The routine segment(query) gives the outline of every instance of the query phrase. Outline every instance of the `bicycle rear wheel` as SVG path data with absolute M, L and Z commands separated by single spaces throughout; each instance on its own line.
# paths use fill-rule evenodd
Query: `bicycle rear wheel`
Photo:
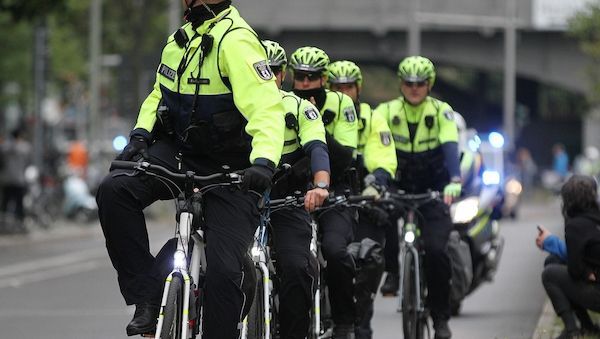
M 407 251 L 405 254 L 403 264 L 402 287 L 402 309 L 403 327 L 404 339 L 421 339 L 425 337 L 424 329 L 426 325 L 422 319 L 417 298 L 416 281 L 417 274 L 419 273 L 416 265 L 416 261 L 413 252 Z
M 161 331 L 161 338 L 166 339 L 182 339 L 183 302 L 184 296 L 183 286 L 184 286 L 182 277 L 179 275 L 173 275 L 169 288 L 166 305 L 164 311 L 163 325 Z
M 259 269 L 255 267 L 256 275 L 256 289 L 250 310 L 247 316 L 247 339 L 261 339 L 265 338 L 267 324 L 265 320 L 264 289 L 264 277 L 263 272 Z

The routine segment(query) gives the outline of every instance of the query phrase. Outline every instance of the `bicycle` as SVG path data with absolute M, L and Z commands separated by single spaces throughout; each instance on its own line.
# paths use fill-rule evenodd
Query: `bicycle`
M 113 161 L 112 168 L 139 171 L 151 176 L 155 177 L 169 187 L 175 199 L 174 188 L 180 191 L 176 199 L 177 220 L 175 234 L 177 245 L 176 250 L 173 255 L 173 271 L 166 277 L 156 331 L 157 339 L 185 339 L 194 338 L 201 333 L 204 288 L 203 284 L 206 271 L 207 263 L 205 250 L 206 242 L 201 224 L 202 214 L 202 196 L 214 188 L 242 184 L 242 175 L 235 173 L 219 173 L 206 176 L 196 176 L 191 170 L 183 174 L 175 173 L 159 165 L 154 165 L 147 162 Z M 178 187 L 177 182 L 183 183 L 183 191 Z M 198 189 L 197 185 L 204 185 Z
M 265 207 L 261 213 L 259 226 L 255 232 L 254 241 L 253 245 L 250 250 L 251 258 L 253 262 L 256 276 L 256 292 L 248 314 L 243 321 L 242 338 L 247 339 L 263 338 L 268 339 L 276 336 L 278 324 L 277 318 L 278 310 L 278 281 L 276 277 L 276 261 L 272 252 L 270 240 L 271 236 L 270 213 L 279 209 L 287 207 L 297 207 L 297 201 L 303 201 L 303 198 L 294 199 L 291 197 L 287 197 L 289 198 L 270 201 L 267 201 Z
M 323 256 L 321 249 L 321 243 L 319 239 L 318 225 L 313 217 L 312 226 L 313 224 L 313 235 L 314 245 L 311 243 L 311 251 L 314 248 L 313 254 L 318 263 L 319 270 L 317 286 L 314 298 L 314 307 L 311 313 L 311 325 L 308 339 L 317 339 L 332 338 L 334 326 L 329 296 L 329 289 L 325 275 L 327 266 L 327 262 Z M 349 195 L 340 195 L 336 196 L 330 196 L 323 205 L 315 210 L 314 213 L 325 213 L 329 210 L 337 208 L 360 208 L 364 207 L 369 203 L 375 200 L 375 196 Z
M 432 191 L 421 194 L 411 194 L 386 192 L 383 199 L 378 200 L 383 204 L 389 204 L 401 210 L 405 210 L 402 217 L 397 220 L 400 248 L 398 260 L 402 269 L 399 289 L 398 312 L 402 314 L 404 339 L 418 339 L 429 338 L 431 333 L 428 320 L 429 312 L 424 301 L 427 295 L 426 277 L 421 265 L 424 255 L 424 251 L 420 239 L 420 233 L 418 217 L 420 207 L 435 200 L 440 200 L 440 193 L 436 191 Z
M 255 264 L 257 279 L 256 294 L 248 315 L 244 322 L 242 338 L 269 338 L 278 337 L 278 325 L 277 321 L 278 309 L 278 281 L 275 268 L 276 262 L 276 254 L 272 253 L 269 241 L 270 230 L 269 213 L 288 207 L 297 208 L 304 208 L 304 197 L 289 196 L 284 198 L 268 201 L 262 214 L 260 224 L 255 234 L 255 241 L 251 250 L 252 258 Z M 318 227 L 313 218 L 311 225 L 312 236 L 310 245 L 311 257 L 318 271 L 316 286 L 313 296 L 313 305 L 311 309 L 311 316 L 308 338 L 313 339 L 330 338 L 333 334 L 333 323 L 331 319 L 331 309 L 329 303 L 328 289 L 325 281 L 324 270 L 326 262 L 322 255 L 320 244 L 318 240 Z M 335 208 L 359 207 L 374 199 L 374 197 L 366 196 L 330 196 L 321 207 L 317 208 L 314 212 L 323 212 Z

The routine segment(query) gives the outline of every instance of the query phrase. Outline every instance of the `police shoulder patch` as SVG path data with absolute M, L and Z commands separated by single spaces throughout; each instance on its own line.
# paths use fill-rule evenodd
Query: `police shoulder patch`
M 253 66 L 259 77 L 264 80 L 269 80 L 273 78 L 273 74 L 269 66 L 265 60 L 263 60 L 253 64 Z
M 304 110 L 304 114 L 308 120 L 315 120 L 319 118 L 319 114 L 317 110 L 313 107 L 308 107 Z
M 444 116 L 447 120 L 451 121 L 454 120 L 454 112 L 449 110 L 444 112 Z
M 348 122 L 353 122 L 357 119 L 356 118 L 354 107 L 346 107 L 343 111 L 344 116 Z
M 391 144 L 392 136 L 391 138 L 391 133 L 387 131 L 383 131 L 385 132 L 380 132 L 380 137 L 381 141 L 384 146 L 388 146 Z
M 165 64 L 161 64 L 159 68 L 159 69 L 158 73 L 164 76 L 168 79 L 172 81 L 174 81 L 176 76 L 176 71 L 172 69 L 166 65 Z

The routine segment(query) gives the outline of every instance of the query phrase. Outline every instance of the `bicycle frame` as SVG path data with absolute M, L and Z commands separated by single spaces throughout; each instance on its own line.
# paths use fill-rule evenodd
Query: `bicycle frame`
M 421 277 L 419 273 L 421 272 L 421 264 L 419 251 L 415 244 L 419 239 L 417 226 L 414 221 L 414 210 L 409 210 L 406 217 L 406 222 L 402 219 L 398 219 L 397 223 L 400 241 L 399 261 L 401 266 L 404 264 L 407 251 L 411 252 L 415 261 L 415 269 L 417 273 L 415 279 L 415 284 L 416 298 L 419 312 L 424 312 L 424 303 L 421 294 Z M 404 279 L 404 270 L 402 270 L 402 275 L 400 279 L 398 305 L 397 312 L 402 312 L 403 291 Z M 412 238 L 406 235 L 412 234 Z
M 206 260 L 204 236 L 204 232 L 200 230 L 193 232 L 191 227 L 193 219 L 193 215 L 188 212 L 181 212 L 179 221 L 177 248 L 173 256 L 174 264 L 174 270 L 167 276 L 164 288 L 156 332 L 159 339 L 163 324 L 164 318 L 164 308 L 166 307 L 169 288 L 174 274 L 180 274 L 184 281 L 183 315 L 181 325 L 182 338 L 188 338 L 190 325 L 189 321 L 190 297 L 190 293 L 192 289 L 192 283 L 197 284 L 199 280 L 200 271 L 206 272 Z M 190 252 L 191 256 L 188 266 L 188 251 L 191 238 L 193 246 Z M 201 324 L 202 315 L 198 314 L 198 319 Z M 198 286 L 194 284 L 193 288 L 196 290 Z M 188 271 L 188 267 L 192 268 Z
M 264 310 L 265 334 L 264 338 L 267 339 L 271 338 L 271 330 L 270 326 L 271 320 L 271 307 L 270 298 L 272 290 L 272 282 L 271 280 L 269 266 L 271 260 L 267 249 L 268 239 L 268 216 L 262 215 L 260 224 L 255 232 L 254 243 L 250 251 L 252 260 L 256 266 L 261 270 L 263 281 L 263 299 L 262 301 Z M 241 338 L 247 338 L 248 322 L 248 317 L 246 316 L 243 322 L 242 334 Z

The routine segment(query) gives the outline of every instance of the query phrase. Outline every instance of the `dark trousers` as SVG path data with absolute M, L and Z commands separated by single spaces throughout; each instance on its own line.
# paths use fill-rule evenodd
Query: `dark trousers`
M 354 304 L 354 280 L 356 272 L 354 261 L 352 257 L 347 251 L 347 247 L 353 240 L 357 222 L 354 209 L 344 209 L 342 210 L 332 209 L 326 211 L 319 215 L 318 219 L 321 235 L 322 233 L 321 246 L 324 259 L 327 261 L 326 274 L 326 278 L 328 286 L 333 320 L 336 324 L 353 324 L 355 319 Z
M 423 220 L 419 220 L 420 229 L 425 251 L 424 266 L 428 291 L 427 302 L 433 317 L 442 317 L 448 319 L 450 315 L 449 296 L 450 289 L 451 271 L 450 260 L 446 250 L 449 235 L 453 227 L 448 206 L 441 202 L 433 202 L 420 207 L 419 212 L 423 215 Z M 398 238 L 397 221 L 393 220 L 392 225 L 386 233 L 386 246 L 385 250 L 386 266 L 386 271 L 398 275 L 399 271 L 398 255 L 399 251 L 398 244 Z
M 310 245 L 312 234 L 309 214 L 302 209 L 290 208 L 274 212 L 271 216 L 271 221 L 274 237 L 274 245 L 277 263 L 277 268 L 281 283 L 279 295 L 280 303 L 279 318 L 281 338 L 305 338 L 309 330 L 310 312 L 315 288 L 317 271 L 311 260 Z
M 23 199 L 27 190 L 25 186 L 7 184 L 3 186 L 1 211 L 4 213 L 8 213 L 8 207 L 12 202 L 14 205 L 14 214 L 17 219 L 22 221 L 24 219 L 25 215 L 23 203 Z
M 204 201 L 204 215 L 207 225 L 205 232 L 207 242 L 206 253 L 207 257 L 206 296 L 204 303 L 204 333 L 207 338 L 238 338 L 244 304 L 250 301 L 241 288 L 247 278 L 242 269 L 247 257 L 247 252 L 258 224 L 257 198 L 236 190 L 225 188 L 218 188 L 206 194 Z M 146 176 L 114 176 L 116 172 L 112 172 L 102 181 L 97 194 L 100 221 L 106 240 L 107 249 L 113 265 L 117 271 L 119 284 L 126 303 L 130 305 L 148 302 L 157 304 L 160 299 L 164 276 L 157 276 L 157 271 L 164 275 L 165 269 L 156 269 L 160 265 L 149 251 L 149 244 L 143 209 L 159 199 L 163 200 L 172 198 L 168 189 L 157 180 Z
M 589 309 L 596 312 L 600 312 L 600 284 L 579 280 L 575 280 L 569 275 L 567 265 L 555 263 L 551 263 L 546 265 L 542 274 L 542 282 L 547 293 L 553 305 L 555 312 L 562 317 L 573 317 L 573 312 L 576 311 L 579 318 L 582 322 L 591 322 L 585 310 Z
M 371 322 L 374 312 L 374 300 L 377 293 L 377 289 L 380 283 L 383 270 L 384 262 L 381 262 L 381 266 L 377 268 L 369 267 L 369 272 L 362 272 L 366 267 L 361 267 L 357 276 L 355 288 L 356 310 L 356 339 L 369 339 L 373 337 L 373 331 L 371 327 Z M 366 212 L 360 208 L 359 213 L 359 224 L 356 232 L 355 241 L 359 242 L 364 239 L 369 238 L 377 242 L 383 248 L 385 245 L 386 229 L 390 228 L 389 225 L 376 225 Z M 378 250 L 379 253 L 373 253 L 372 256 L 376 255 L 380 256 L 383 254 Z

